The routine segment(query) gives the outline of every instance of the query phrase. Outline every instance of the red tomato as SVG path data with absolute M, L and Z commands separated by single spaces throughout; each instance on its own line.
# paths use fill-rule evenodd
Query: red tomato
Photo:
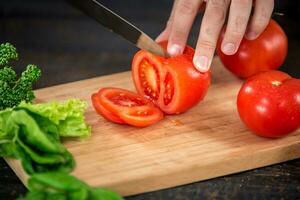
M 194 50 L 191 47 L 187 46 L 184 51 L 183 55 L 167 58 L 162 57 L 143 50 L 139 50 L 134 57 L 132 65 L 132 76 L 138 93 L 151 99 L 163 111 L 168 114 L 175 114 L 183 112 L 196 105 L 199 101 L 203 99 L 207 91 L 210 84 L 211 74 L 210 72 L 205 73 L 201 73 L 195 69 L 192 60 L 194 54 Z M 166 49 L 167 42 L 164 42 L 160 44 Z
M 293 79 L 288 74 L 278 71 L 272 70 L 267 72 L 263 72 L 249 78 L 244 84 L 240 90 L 237 100 L 237 105 L 240 117 L 247 127 L 257 134 L 261 136 L 274 138 L 281 137 L 300 128 L 300 79 Z
M 242 41 L 237 52 L 233 55 L 228 55 L 224 54 L 221 50 L 221 44 L 223 39 L 224 31 L 220 38 L 217 47 L 217 52 L 222 62 L 227 69 L 237 76 L 242 78 L 246 78 L 251 76 L 259 72 L 264 71 L 278 69 L 283 63 L 286 57 L 288 44 L 286 35 L 280 26 L 272 19 L 269 24 L 261 35 L 257 39 L 253 40 L 247 40 L 245 37 Z
M 94 93 L 91 98 L 92 100 L 93 105 L 98 114 L 102 115 L 105 118 L 110 121 L 117 123 L 124 124 L 125 122 L 116 115 L 108 110 L 104 107 L 103 106 L 100 102 L 100 97 L 99 93 Z
M 114 88 L 102 88 L 99 92 L 92 95 L 92 102 L 97 112 L 107 119 L 114 122 L 119 123 L 124 123 L 135 126 L 142 127 L 150 125 L 155 123 L 159 121 L 163 118 L 163 113 L 150 101 L 144 97 L 134 93 L 127 90 Z

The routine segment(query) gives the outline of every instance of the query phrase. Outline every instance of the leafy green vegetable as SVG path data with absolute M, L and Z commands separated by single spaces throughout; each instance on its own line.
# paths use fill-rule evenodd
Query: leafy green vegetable
M 89 137 L 91 133 L 91 128 L 86 125 L 84 117 L 84 112 L 87 106 L 86 102 L 76 99 L 72 99 L 61 103 L 55 102 L 39 104 L 31 104 L 23 102 L 17 107 L 29 109 L 31 111 L 47 118 L 53 122 L 58 128 L 59 135 L 63 137 Z
M 32 175 L 28 182 L 29 193 L 24 197 L 20 200 L 40 200 L 61 199 L 68 200 L 66 199 L 75 200 L 122 200 L 122 198 L 116 193 L 106 189 L 92 188 L 85 183 L 73 176 L 69 175 L 65 173 L 57 172 L 50 172 L 46 173 L 41 173 Z
M 75 163 L 73 157 L 60 142 L 60 137 L 88 137 L 91 133 L 91 128 L 85 124 L 84 117 L 84 111 L 86 108 L 86 103 L 79 100 L 71 100 L 61 103 L 56 102 L 43 104 L 37 104 L 33 105 L 29 103 L 35 98 L 31 85 L 41 77 L 41 71 L 36 65 L 28 65 L 26 69 L 18 80 L 15 71 L 8 65 L 9 61 L 18 59 L 16 48 L 7 42 L 6 44 L 0 44 L 0 157 L 11 157 L 20 159 L 24 170 L 31 176 L 28 182 L 29 191 L 25 197 L 19 199 L 24 200 L 123 200 L 118 194 L 109 190 L 97 188 L 92 188 L 83 182 L 74 177 L 66 174 L 74 169 Z
M 10 109 L 0 112 L 0 156 L 7 157 L 13 157 L 21 160 L 24 169 L 29 175 L 37 172 L 60 171 L 69 172 L 74 168 L 75 162 L 72 156 L 60 142 L 59 139 L 59 134 L 57 126 L 47 118 L 32 112 L 23 108 L 16 108 L 14 109 Z
M 41 70 L 37 66 L 33 65 L 28 65 L 25 71 L 21 75 L 18 80 L 15 72 L 8 64 L 10 60 L 14 60 L 18 59 L 18 55 L 16 51 L 15 47 L 8 43 L 5 44 L 0 44 L 0 69 L 0 85 L 0 110 L 7 108 L 11 108 L 18 105 L 22 101 L 31 102 L 34 98 L 34 94 L 32 90 L 32 86 L 34 82 L 35 82 L 40 78 L 41 74 Z
M 6 43 L 4 44 L 0 44 L 0 66 L 3 66 L 8 64 L 10 60 L 16 60 L 18 59 L 18 55 L 16 51 L 16 48 L 12 45 L 10 43 Z

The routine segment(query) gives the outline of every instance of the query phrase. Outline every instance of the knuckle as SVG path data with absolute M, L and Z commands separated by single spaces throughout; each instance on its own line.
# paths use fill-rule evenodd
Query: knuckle
M 263 6 L 264 7 L 262 7 L 257 11 L 258 13 L 258 20 L 256 21 L 261 21 L 262 24 L 263 22 L 263 24 L 268 22 L 271 16 L 270 17 L 271 12 L 269 12 L 268 8 L 267 8 Z
M 170 28 L 172 24 L 172 21 L 170 20 L 168 20 L 166 24 L 166 28 Z
M 233 0 L 234 3 L 241 6 L 247 6 L 252 5 L 252 0 Z
M 180 29 L 175 29 L 177 30 L 172 30 L 171 40 L 174 42 L 179 42 L 183 40 L 184 40 L 184 39 L 186 36 L 186 32 Z
M 209 13 L 210 13 L 208 17 L 210 18 L 208 19 L 214 20 L 218 22 L 223 22 L 225 19 L 225 8 L 220 6 L 213 6 L 210 11 Z
M 199 41 L 199 45 L 198 43 L 199 48 L 206 49 L 204 50 L 214 51 L 215 47 L 215 43 L 207 40 L 203 40 Z
M 248 22 L 248 18 L 244 16 L 237 16 L 234 20 L 233 26 L 231 32 L 231 33 L 240 36 L 238 35 L 243 35 L 245 31 L 246 26 Z
M 227 0 L 210 0 L 209 3 L 214 6 L 223 7 L 225 7 L 227 3 Z
M 228 34 L 228 37 L 231 38 L 233 39 L 231 40 L 239 40 L 243 38 L 244 32 L 239 32 L 232 30 L 234 31 L 230 31 Z
M 180 14 L 191 15 L 196 13 L 198 9 L 195 5 L 195 1 L 193 0 L 183 0 L 179 2 L 178 3 L 178 11 Z
M 265 4 L 260 6 L 256 7 L 255 13 L 253 19 L 252 17 L 251 29 L 258 33 L 260 33 L 265 29 L 268 24 L 270 20 L 274 4 L 274 1 L 272 0 L 265 0 Z
M 253 22 L 253 24 L 251 28 L 254 32 L 259 33 L 263 32 L 263 31 L 266 27 L 268 24 L 269 23 L 265 23 L 261 21 L 255 21 L 257 22 Z

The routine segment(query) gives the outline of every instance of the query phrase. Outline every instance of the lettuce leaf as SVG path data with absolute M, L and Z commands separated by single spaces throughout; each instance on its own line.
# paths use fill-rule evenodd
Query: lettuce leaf
M 112 191 L 106 189 L 98 188 L 93 188 L 73 176 L 69 175 L 65 173 L 57 172 L 50 172 L 46 173 L 41 173 L 32 175 L 28 181 L 29 192 L 27 193 L 25 197 L 19 199 L 25 200 L 40 199 L 60 199 L 93 200 L 122 200 L 123 198 L 116 193 Z
M 75 167 L 75 162 L 72 155 L 67 150 L 61 143 L 59 139 L 59 135 L 57 127 L 54 123 L 47 118 L 31 112 L 23 108 L 18 108 L 14 109 L 11 109 L 0 112 L 0 156 L 20 159 L 24 170 L 29 174 L 40 172 L 56 171 L 69 172 Z
M 78 99 L 71 99 L 61 103 L 55 102 L 46 103 L 38 104 L 33 104 L 22 102 L 17 108 L 25 108 L 34 113 L 36 113 L 47 118 L 57 125 L 59 134 L 59 136 L 64 137 L 77 137 L 86 138 L 91 135 L 91 129 L 85 122 L 84 116 L 84 112 L 87 106 L 87 103 Z

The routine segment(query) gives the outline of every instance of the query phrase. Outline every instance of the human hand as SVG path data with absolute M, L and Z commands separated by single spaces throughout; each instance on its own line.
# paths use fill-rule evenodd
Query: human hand
M 167 50 L 170 55 L 174 56 L 182 54 L 187 41 L 188 36 L 196 16 L 200 8 L 202 8 L 206 1 L 206 5 L 194 56 L 193 61 L 196 68 L 201 72 L 205 72 L 209 70 L 211 64 L 218 39 L 228 13 L 228 19 L 227 26 L 221 48 L 224 54 L 231 55 L 235 54 L 244 36 L 249 40 L 253 40 L 259 36 L 264 30 L 268 24 L 271 17 L 274 6 L 274 0 L 191 0 L 174 0 L 173 8 L 165 29 L 156 39 L 158 41 L 169 40 Z M 250 17 L 252 8 L 252 4 L 254 4 L 254 12 L 250 19 Z

